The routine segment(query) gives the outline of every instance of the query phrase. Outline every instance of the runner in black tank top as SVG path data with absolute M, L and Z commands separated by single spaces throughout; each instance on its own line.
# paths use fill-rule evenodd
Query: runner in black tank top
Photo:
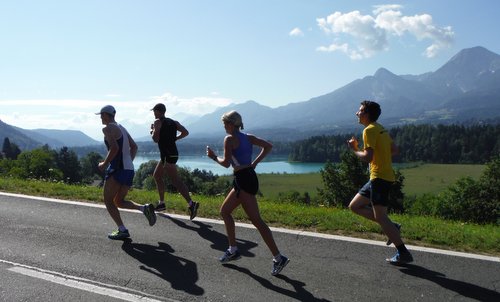
M 166 173 L 172 183 L 177 190 L 184 198 L 188 204 L 188 208 L 191 220 L 196 217 L 199 204 L 192 200 L 188 189 L 179 177 L 176 164 L 178 159 L 178 150 L 176 145 L 176 141 L 185 137 L 189 134 L 186 128 L 176 121 L 169 118 L 165 117 L 166 108 L 164 104 L 159 103 L 151 110 L 154 112 L 155 120 L 151 127 L 151 134 L 153 141 L 157 142 L 159 147 L 161 160 L 158 163 L 153 174 L 156 184 L 159 196 L 159 202 L 155 209 L 157 211 L 162 211 L 166 210 L 165 202 L 164 198 L 165 194 L 164 174 Z

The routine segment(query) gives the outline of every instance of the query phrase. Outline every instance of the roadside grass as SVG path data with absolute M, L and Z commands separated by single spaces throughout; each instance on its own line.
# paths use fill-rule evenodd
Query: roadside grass
M 452 250 L 500 256 L 500 226 L 494 225 L 481 225 L 442 220 L 432 217 L 424 217 L 394 214 L 390 217 L 403 225 L 402 235 L 407 244 L 448 249 Z M 294 203 L 274 202 L 272 198 L 267 197 L 259 198 L 259 205 L 263 219 L 271 226 L 349 236 L 385 241 L 386 237 L 382 233 L 378 225 L 360 217 L 345 209 L 307 206 Z M 0 191 L 97 203 L 102 203 L 102 189 L 95 187 L 48 182 L 33 180 L 21 180 L 9 178 L 0 178 Z M 219 208 L 225 196 L 212 197 L 197 195 L 192 197 L 201 203 L 198 213 L 199 217 L 219 218 Z M 167 194 L 167 213 L 187 214 L 187 207 L 186 203 L 179 194 Z M 156 191 L 132 189 L 127 197 L 141 204 L 156 202 L 157 198 Z M 242 222 L 249 222 L 242 209 L 238 208 L 234 214 L 235 220 Z

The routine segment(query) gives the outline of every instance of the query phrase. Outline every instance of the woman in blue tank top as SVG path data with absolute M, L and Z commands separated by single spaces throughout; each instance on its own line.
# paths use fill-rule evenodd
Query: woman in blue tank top
M 233 260 L 238 260 L 241 256 L 236 245 L 235 224 L 232 213 L 240 204 L 243 209 L 259 232 L 270 250 L 274 258 L 273 260 L 272 275 L 277 275 L 288 263 L 290 259 L 281 254 L 274 240 L 272 233 L 267 225 L 262 219 L 259 212 L 256 196 L 259 188 L 259 184 L 257 176 L 255 172 L 255 168 L 272 149 L 272 144 L 265 140 L 257 137 L 253 135 L 240 132 L 243 127 L 241 115 L 235 111 L 231 111 L 222 115 L 222 119 L 227 135 L 224 140 L 224 154 L 222 158 L 216 156 L 212 149 L 207 146 L 207 156 L 226 168 L 232 166 L 234 174 L 233 185 L 232 189 L 226 197 L 221 207 L 220 212 L 225 224 L 229 243 L 229 247 L 224 254 L 219 260 L 223 263 Z M 252 158 L 252 150 L 254 145 L 262 148 L 254 160 Z

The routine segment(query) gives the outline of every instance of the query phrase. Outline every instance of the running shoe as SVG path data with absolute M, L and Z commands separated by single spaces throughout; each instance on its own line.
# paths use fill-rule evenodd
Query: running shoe
M 396 265 L 400 265 L 408 263 L 413 262 L 413 258 L 411 254 L 409 252 L 401 253 L 400 254 L 399 251 L 391 258 L 387 258 L 386 261 L 391 264 Z
M 188 208 L 190 215 L 190 220 L 192 220 L 196 217 L 198 208 L 199 207 L 199 203 L 193 201 L 191 206 L 188 207 Z
M 241 258 L 241 256 L 238 250 L 237 250 L 233 253 L 232 253 L 228 250 L 226 250 L 223 256 L 219 258 L 219 260 L 221 263 L 225 263 L 230 261 L 237 260 Z
M 114 240 L 119 240 L 131 237 L 128 230 L 123 231 L 123 232 L 119 230 L 116 230 L 108 234 L 108 238 Z
M 275 276 L 279 274 L 283 269 L 290 261 L 288 258 L 282 255 L 280 261 L 275 261 L 273 258 L 273 264 L 272 275 Z
M 151 204 L 145 204 L 144 210 L 144 214 L 148 220 L 150 226 L 153 226 L 156 222 L 156 218 L 155 209 L 153 205 Z
M 397 223 L 393 223 L 398 230 L 399 232 L 401 228 L 401 224 Z M 388 239 L 386 243 L 387 246 L 391 245 L 392 243 L 391 239 Z
M 166 209 L 166 205 L 163 201 L 162 203 L 160 203 L 155 207 L 155 211 L 158 212 L 165 211 Z

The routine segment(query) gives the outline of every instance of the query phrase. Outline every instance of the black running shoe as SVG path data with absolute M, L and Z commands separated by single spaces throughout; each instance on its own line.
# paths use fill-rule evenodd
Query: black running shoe
M 238 250 L 237 249 L 234 253 L 230 253 L 230 251 L 228 250 L 226 250 L 223 256 L 219 258 L 219 260 L 221 263 L 225 263 L 230 261 L 237 260 L 241 258 L 241 256 Z
M 199 205 L 199 203 L 193 201 L 191 206 L 188 207 L 188 208 L 190 215 L 190 220 L 192 220 L 197 216 L 197 212 Z
M 163 201 L 162 203 L 160 203 L 155 207 L 155 211 L 158 212 L 165 211 L 166 209 L 166 205 Z
M 391 258 L 387 258 L 386 261 L 391 264 L 394 265 L 400 265 L 408 263 L 413 262 L 413 258 L 411 254 L 408 252 L 404 253 L 400 253 L 398 252 Z
M 275 276 L 279 274 L 283 269 L 290 261 L 288 258 L 282 255 L 280 261 L 276 261 L 274 259 L 273 262 L 272 275 Z
M 153 226 L 156 222 L 156 218 L 155 209 L 153 205 L 151 204 L 145 204 L 144 213 L 144 214 L 148 220 L 150 226 Z
M 119 240 L 131 237 L 128 230 L 123 231 L 117 230 L 114 231 L 108 234 L 108 238 L 114 240 Z

